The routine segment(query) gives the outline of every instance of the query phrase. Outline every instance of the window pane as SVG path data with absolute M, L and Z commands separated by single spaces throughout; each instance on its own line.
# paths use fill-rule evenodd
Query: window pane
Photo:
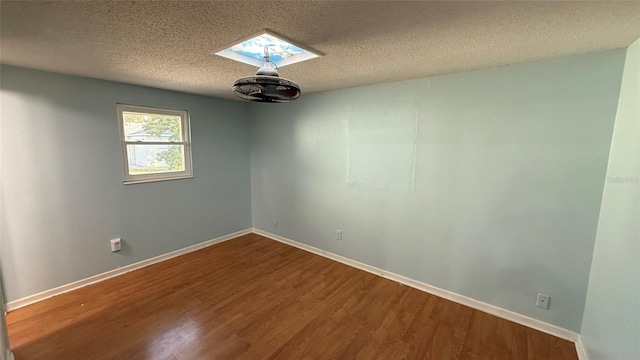
M 147 113 L 129 112 L 124 111 L 122 114 L 123 120 L 123 128 L 126 141 L 148 141 L 159 142 L 182 141 L 181 117 L 174 115 L 151 114 Z
M 129 169 L 129 173 L 133 175 L 148 174 L 184 171 L 184 145 L 139 145 L 127 145 L 127 152 Z

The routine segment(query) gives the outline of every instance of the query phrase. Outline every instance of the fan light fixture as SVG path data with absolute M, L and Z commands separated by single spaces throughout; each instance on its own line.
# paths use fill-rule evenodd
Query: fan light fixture
M 238 79 L 233 85 L 233 91 L 241 98 L 248 101 L 265 102 L 285 102 L 297 99 L 300 95 L 300 87 L 292 81 L 279 77 L 278 68 L 319 57 L 325 55 L 310 48 L 301 46 L 283 36 L 266 29 L 260 32 L 246 37 L 231 45 L 226 46 L 214 52 L 215 55 L 258 67 L 256 75 Z
M 281 103 L 296 100 L 301 94 L 300 87 L 295 83 L 284 78 L 280 78 L 276 67 L 273 67 L 269 55 L 268 47 L 264 48 L 264 57 L 265 61 L 263 65 L 257 72 L 255 76 L 251 76 L 238 79 L 233 85 L 233 90 L 236 95 L 244 100 L 256 102 Z

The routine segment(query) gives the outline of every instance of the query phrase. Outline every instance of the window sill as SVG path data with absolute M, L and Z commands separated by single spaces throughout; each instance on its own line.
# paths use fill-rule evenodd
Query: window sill
M 131 180 L 127 180 L 123 181 L 124 186 L 125 185 L 129 185 L 145 183 L 164 181 L 178 180 L 183 179 L 193 178 L 193 175 L 182 175 L 180 176 L 176 176 L 164 178 L 143 179 Z

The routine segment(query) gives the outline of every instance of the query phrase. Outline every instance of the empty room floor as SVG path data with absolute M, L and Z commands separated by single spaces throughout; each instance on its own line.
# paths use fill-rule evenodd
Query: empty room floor
M 17 360 L 42 359 L 378 359 L 578 359 L 573 343 L 423 292 L 392 281 L 254 234 L 249 234 L 12 311 L 7 316 L 11 347 Z

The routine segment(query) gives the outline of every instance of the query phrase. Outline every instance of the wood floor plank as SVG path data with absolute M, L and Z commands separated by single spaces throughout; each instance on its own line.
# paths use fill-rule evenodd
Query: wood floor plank
M 18 360 L 95 359 L 152 359 L 157 360 L 212 359 L 549 359 L 578 359 L 572 343 L 423 292 L 325 258 L 252 234 L 230 241 L 193 252 L 10 312 L 7 319 L 11 346 Z

